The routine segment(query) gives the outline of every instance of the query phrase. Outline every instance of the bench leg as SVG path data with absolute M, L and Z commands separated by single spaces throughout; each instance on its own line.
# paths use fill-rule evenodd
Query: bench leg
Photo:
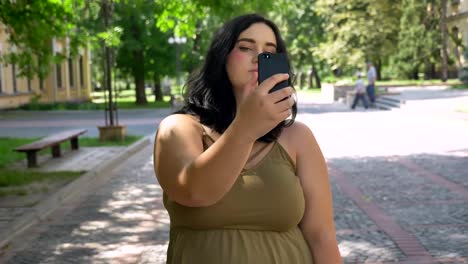
M 26 152 L 27 156 L 27 167 L 30 168 L 37 167 L 37 160 L 36 151 L 28 151 L 30 152 Z
M 71 138 L 71 149 L 73 150 L 77 150 L 79 149 L 78 138 L 78 137 L 74 138 Z
M 61 152 L 60 145 L 54 145 L 56 146 L 52 146 L 52 155 L 55 159 L 56 158 L 61 156 Z

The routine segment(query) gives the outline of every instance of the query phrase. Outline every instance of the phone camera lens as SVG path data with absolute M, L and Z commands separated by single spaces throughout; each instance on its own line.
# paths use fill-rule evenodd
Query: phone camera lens
M 268 59 L 270 58 L 270 55 L 269 54 L 265 54 L 265 58 Z

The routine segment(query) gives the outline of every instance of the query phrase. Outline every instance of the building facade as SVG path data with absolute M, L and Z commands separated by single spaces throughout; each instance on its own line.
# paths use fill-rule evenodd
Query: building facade
M 463 67 L 468 67 L 468 0 L 447 0 L 447 25 L 449 36 L 449 51 L 455 59 L 455 62 L 460 73 Z
M 37 98 L 39 102 L 43 103 L 62 102 L 87 101 L 91 100 L 91 71 L 90 64 L 91 60 L 89 50 L 83 46 L 77 56 L 65 59 L 60 64 L 52 65 L 50 67 L 49 75 L 44 79 L 42 85 L 37 77 L 30 79 L 18 76 L 18 66 L 14 64 L 8 64 L 0 60 L 0 109 L 9 109 L 18 107 L 31 101 L 32 98 Z M 4 55 L 11 52 L 16 52 L 16 48 L 8 43 L 8 33 L 4 25 L 0 24 L 0 58 Z M 67 44 L 66 40 L 51 39 L 51 46 L 55 52 L 66 54 Z

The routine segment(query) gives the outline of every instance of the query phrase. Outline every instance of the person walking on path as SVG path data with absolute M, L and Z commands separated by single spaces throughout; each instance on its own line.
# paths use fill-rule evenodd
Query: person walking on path
M 365 92 L 365 87 L 364 82 L 362 79 L 362 75 L 359 71 L 358 75 L 358 79 L 356 83 L 355 94 L 355 95 L 351 108 L 352 109 L 354 110 L 359 101 L 362 100 L 365 108 L 366 110 L 368 107 L 368 103 L 366 99 Z
M 372 107 L 376 106 L 375 105 L 375 84 L 377 76 L 376 74 L 376 70 L 372 63 L 370 62 L 367 63 L 368 71 L 367 76 L 368 80 L 368 84 L 366 88 L 367 96 L 368 96 Z
M 167 264 L 204 263 L 244 264 L 315 263 L 342 263 L 337 244 L 327 166 L 319 146 L 313 134 L 306 125 L 294 121 L 297 111 L 293 86 L 268 93 L 275 84 L 288 79 L 290 74 L 276 74 L 258 85 L 258 54 L 266 52 L 287 54 L 286 47 L 277 27 L 273 22 L 255 14 L 238 16 L 224 24 L 214 36 L 202 69 L 188 79 L 188 94 L 183 109 L 161 121 L 155 140 L 154 153 L 154 167 L 157 178 L 164 192 L 163 200 L 170 217 L 170 240 L 167 253 Z

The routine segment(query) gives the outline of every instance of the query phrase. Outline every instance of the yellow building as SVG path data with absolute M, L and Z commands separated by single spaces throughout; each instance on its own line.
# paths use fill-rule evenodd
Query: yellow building
M 0 59 L 0 109 L 14 108 L 27 103 L 34 97 L 38 96 L 40 102 L 45 103 L 75 101 L 86 101 L 90 100 L 91 86 L 90 53 L 87 47 L 80 49 L 79 55 L 72 58 L 65 59 L 61 64 L 51 65 L 51 70 L 41 86 L 39 79 L 36 77 L 30 80 L 24 77 L 18 77 L 18 65 L 2 63 Z M 0 57 L 11 52 L 16 52 L 16 48 L 7 41 L 8 37 L 4 25 L 0 24 Z M 67 42 L 51 39 L 51 46 L 55 52 L 67 54 Z
M 448 31 L 451 36 L 449 42 L 449 52 L 452 53 L 455 58 L 458 69 L 461 69 L 468 66 L 468 62 L 464 55 L 464 52 L 468 52 L 468 0 L 447 0 L 447 25 Z M 457 45 L 456 42 L 457 42 L 462 45 Z M 454 42 L 453 37 L 455 40 Z

